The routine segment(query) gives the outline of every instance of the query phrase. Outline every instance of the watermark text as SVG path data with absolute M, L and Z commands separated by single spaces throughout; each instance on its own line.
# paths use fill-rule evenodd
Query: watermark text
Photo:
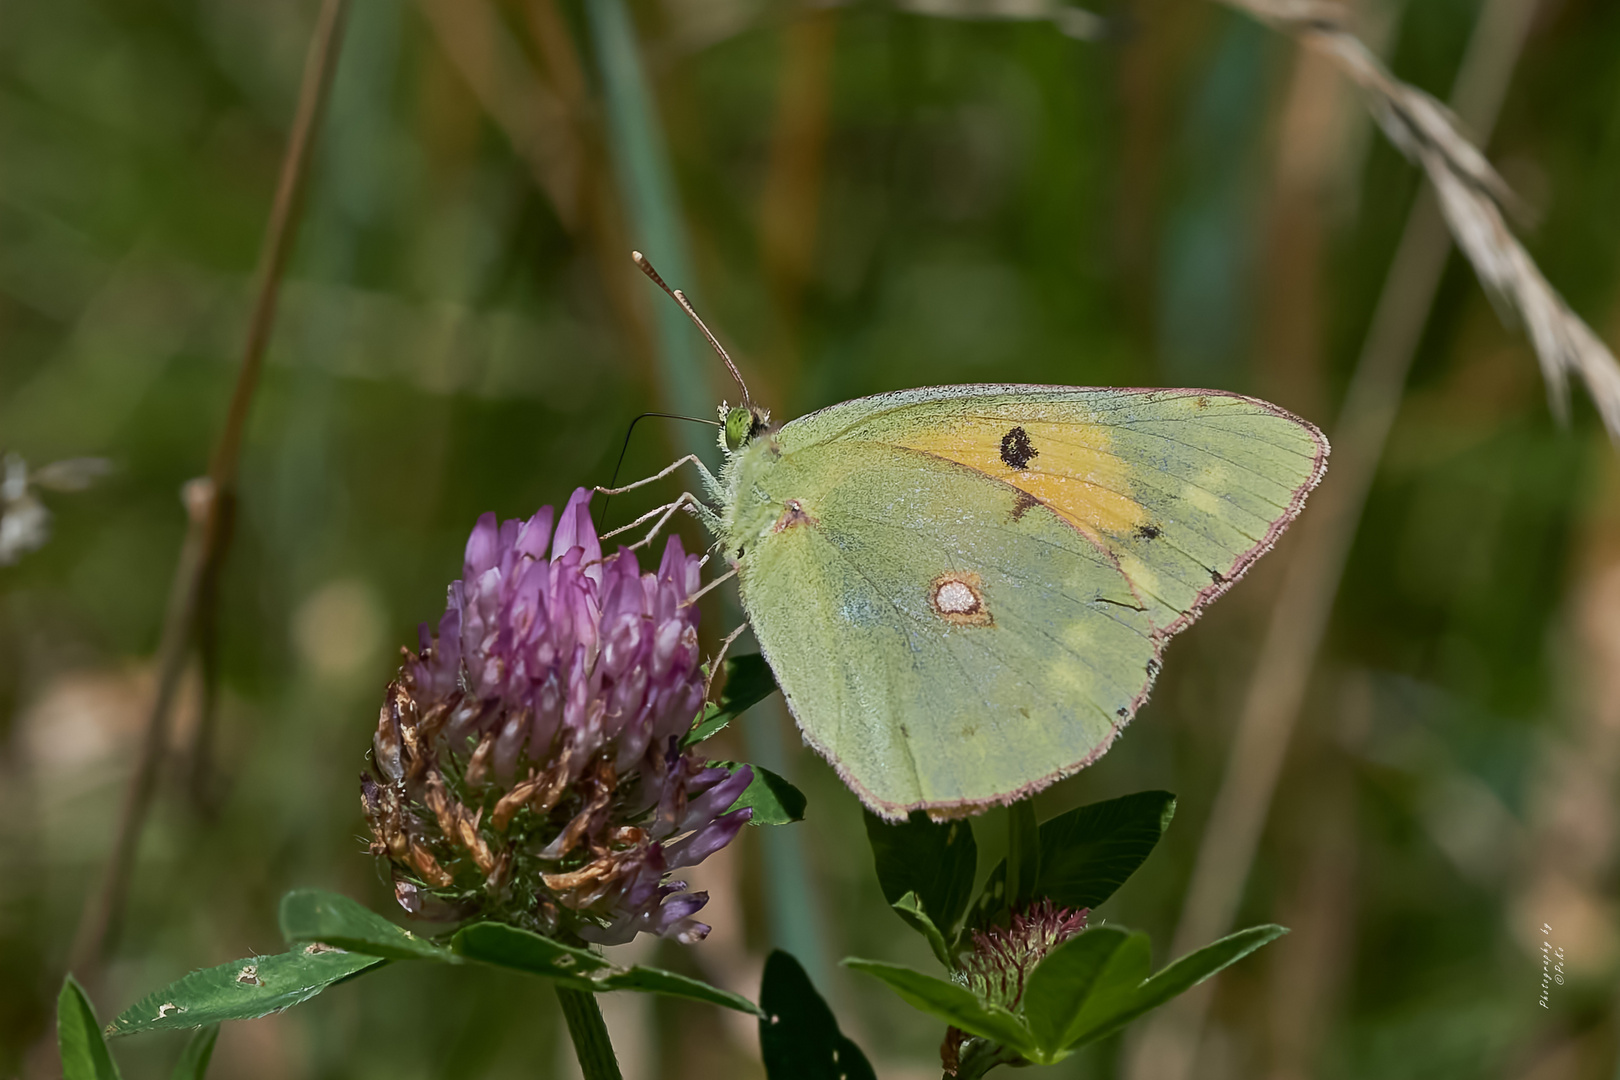
M 1545 1009 L 1550 1008 L 1549 1002 L 1551 986 L 1564 984 L 1564 952 L 1562 948 L 1554 945 L 1551 939 L 1552 927 L 1544 922 L 1541 928 L 1543 936 L 1541 947 L 1542 961 L 1542 972 L 1539 1005 Z

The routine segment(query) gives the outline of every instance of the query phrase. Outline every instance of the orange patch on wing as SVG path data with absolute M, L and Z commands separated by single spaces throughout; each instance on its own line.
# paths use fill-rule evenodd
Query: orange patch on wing
M 934 431 L 917 432 L 900 442 L 902 446 L 961 464 L 1009 484 L 1051 508 L 1081 532 L 1096 540 L 1101 535 L 1125 535 L 1149 520 L 1148 511 L 1130 496 L 1129 466 L 1110 451 L 1111 438 L 1104 425 L 1034 420 L 1024 421 L 986 417 L 960 417 Z

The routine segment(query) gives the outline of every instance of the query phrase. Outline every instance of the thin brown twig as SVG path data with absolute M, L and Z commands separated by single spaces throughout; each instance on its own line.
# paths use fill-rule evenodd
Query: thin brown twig
M 205 602 L 212 602 L 231 530 L 235 485 L 245 431 L 275 315 L 280 284 L 291 248 L 314 139 L 324 108 L 340 45 L 346 0 L 323 0 L 307 52 L 293 125 L 281 167 L 257 273 L 258 286 L 234 390 L 206 477 L 189 483 L 184 494 L 189 521 L 170 592 L 157 658 L 158 676 L 140 755 L 120 813 L 117 834 L 98 888 L 83 912 L 72 949 L 70 966 L 87 985 L 95 981 L 116 931 L 129 889 L 137 848 L 155 791 L 158 767 L 167 741 L 171 714 Z
M 759 204 L 761 259 L 774 294 L 791 352 L 797 333 L 805 286 L 813 266 L 824 183 L 830 101 L 830 74 L 838 27 L 838 11 L 828 7 L 784 26 L 776 113 L 766 173 Z
M 1451 248 L 1447 225 L 1436 190 L 1424 189 L 1408 218 L 1335 429 L 1333 468 L 1295 531 L 1292 556 L 1251 678 L 1222 779 L 1200 847 L 1174 939 L 1173 954 L 1185 953 L 1225 933 L 1234 921 L 1269 811 L 1276 785 L 1367 498 Z M 1478 132 L 1489 133 L 1522 47 L 1537 0 L 1491 0 L 1479 18 L 1458 78 L 1453 100 Z M 1184 1080 L 1191 1072 L 1213 988 L 1213 979 L 1165 1008 L 1137 1035 L 1126 1075 L 1135 1080 Z

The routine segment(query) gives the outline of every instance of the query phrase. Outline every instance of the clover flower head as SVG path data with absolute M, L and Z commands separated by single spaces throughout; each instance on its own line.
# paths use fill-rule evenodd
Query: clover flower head
M 1007 927 L 996 925 L 972 933 L 972 951 L 963 958 L 955 977 L 957 981 L 991 1002 L 1015 1010 L 1021 1001 L 1025 980 L 1034 967 L 1057 946 L 1085 928 L 1089 909 L 1072 910 L 1060 907 L 1044 897 L 1022 912 L 1012 914 Z
M 961 958 L 952 979 L 989 1002 L 1014 1011 L 1019 1010 L 1027 978 L 1034 968 L 1061 943 L 1085 930 L 1089 909 L 1067 909 L 1043 897 L 1021 912 L 1012 913 L 1007 926 L 995 924 L 971 934 L 972 951 Z M 955 1075 L 966 1034 L 954 1026 L 949 1028 L 940 1052 L 947 1075 Z
M 627 548 L 604 558 L 589 512 L 590 491 L 577 490 L 554 525 L 550 506 L 525 521 L 481 517 L 468 540 L 462 578 L 450 585 L 446 611 L 435 630 L 422 626 L 419 653 L 409 653 L 383 704 L 373 744 L 372 774 L 362 776 L 362 804 L 373 833 L 372 852 L 390 859 L 397 899 L 412 914 L 432 918 L 491 917 L 562 937 L 618 945 L 645 931 L 692 943 L 710 930 L 692 917 L 708 900 L 667 874 L 700 861 L 732 840 L 752 811 L 728 811 L 752 779 L 750 768 L 715 768 L 683 743 L 703 700 L 694 604 L 701 562 L 671 536 L 657 573 L 645 573 Z

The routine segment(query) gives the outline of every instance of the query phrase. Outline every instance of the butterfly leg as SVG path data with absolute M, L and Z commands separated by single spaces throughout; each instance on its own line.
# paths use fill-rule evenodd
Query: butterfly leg
M 698 469 L 705 489 L 713 495 L 721 490 L 719 482 L 696 454 L 690 454 L 676 460 L 656 474 L 617 488 L 595 487 L 595 492 L 610 496 L 626 493 L 665 478 L 682 466 L 690 463 Z
M 737 575 L 738 569 L 734 566 L 725 573 L 714 578 L 700 589 L 685 600 L 682 606 L 688 606 L 694 603 L 712 589 L 727 580 Z
M 631 491 L 667 477 L 683 465 L 690 463 L 698 469 L 703 487 L 711 499 L 719 500 L 722 496 L 721 484 L 694 453 L 677 460 L 653 475 L 617 488 L 597 487 L 593 490 L 609 497 Z M 712 535 L 720 535 L 723 528 L 721 517 L 716 509 L 688 492 L 674 503 L 657 508 L 625 528 L 644 522 L 659 513 L 681 505 L 683 500 L 688 509 Z M 661 521 L 647 539 L 652 538 L 665 522 Z
M 628 524 L 603 534 L 601 539 L 607 539 L 638 527 L 656 517 L 657 521 L 642 539 L 627 546 L 633 551 L 648 546 L 676 512 L 685 507 L 707 525 L 714 514 L 690 492 L 683 492 L 677 499 L 670 503 L 654 508 Z
M 724 638 L 717 653 L 708 664 L 709 672 L 705 686 L 704 701 L 710 700 L 713 680 L 720 669 L 726 653 L 737 638 L 748 628 L 749 624 L 745 621 Z

